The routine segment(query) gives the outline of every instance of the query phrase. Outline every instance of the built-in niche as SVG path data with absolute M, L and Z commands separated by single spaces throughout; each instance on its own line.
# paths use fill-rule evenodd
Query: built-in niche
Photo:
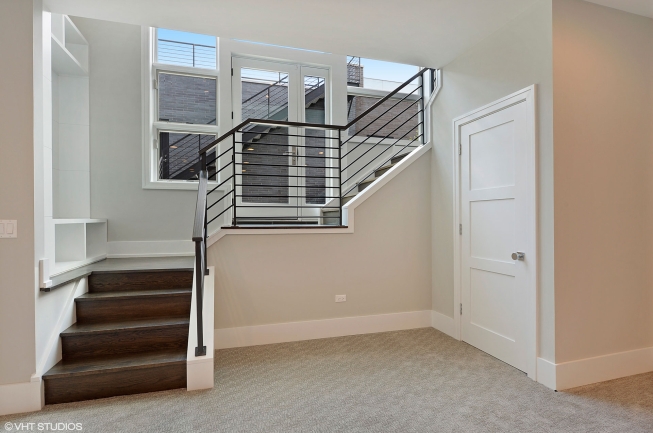
M 51 269 L 52 276 L 106 257 L 107 229 L 107 220 L 90 219 L 90 135 L 89 72 L 89 45 L 86 39 L 68 16 L 52 13 L 51 18 L 52 99 L 52 196 L 54 232 L 54 265 Z

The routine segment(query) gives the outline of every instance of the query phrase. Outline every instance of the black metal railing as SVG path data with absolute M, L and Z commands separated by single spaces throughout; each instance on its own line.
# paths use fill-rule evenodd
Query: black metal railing
M 195 133 L 179 133 L 172 131 L 161 131 L 159 134 L 159 179 L 192 180 L 197 180 L 201 168 L 199 155 L 199 151 L 207 144 L 215 139 L 215 135 Z M 211 175 L 211 167 L 209 167 L 209 179 L 213 180 L 215 169 Z M 214 124 L 216 119 L 214 119 L 207 124 Z
M 162 39 L 157 39 L 157 62 L 162 63 L 192 67 L 212 69 L 216 69 L 216 47 L 214 46 Z
M 347 56 L 347 86 L 363 87 L 363 68 L 361 60 L 361 57 L 355 56 Z
M 195 257 L 196 261 L 195 266 L 196 305 L 197 345 L 195 351 L 195 356 L 206 356 L 206 348 L 203 337 L 203 308 L 204 286 L 205 275 L 208 275 L 206 250 L 207 228 L 206 220 L 207 214 L 207 208 L 206 204 L 207 196 L 208 174 L 206 170 L 206 152 L 201 157 L 201 164 L 203 168 L 200 172 L 199 177 L 198 197 L 196 205 L 196 209 L 192 240 L 195 244 Z
M 435 70 L 423 69 L 397 88 L 369 106 L 361 107 L 361 112 L 345 125 L 331 125 L 320 123 L 296 122 L 271 118 L 249 118 L 199 150 L 200 167 L 199 186 L 193 240 L 196 245 L 196 263 L 198 312 L 201 308 L 203 277 L 206 273 L 206 245 L 209 226 L 230 211 L 231 227 L 247 223 L 266 224 L 314 224 L 318 226 L 343 227 L 343 203 L 350 193 L 396 157 L 425 143 L 424 132 L 428 121 L 425 117 L 425 104 L 435 86 Z M 324 81 L 312 89 L 310 82 L 305 90 L 306 102 L 318 100 L 315 92 L 324 91 Z M 201 352 L 201 316 L 198 316 L 198 346 L 196 350 Z M 209 175 L 215 176 L 217 183 L 208 188 Z M 405 88 L 414 89 L 409 92 L 402 92 Z

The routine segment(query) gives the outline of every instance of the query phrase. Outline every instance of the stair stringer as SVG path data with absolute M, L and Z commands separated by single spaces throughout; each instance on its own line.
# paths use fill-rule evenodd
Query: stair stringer
M 219 241 L 223 237 L 229 235 L 251 235 L 264 234 L 268 235 L 277 234 L 349 234 L 354 233 L 355 221 L 355 209 L 376 193 L 386 184 L 428 152 L 432 146 L 430 142 L 415 149 L 407 156 L 376 180 L 363 191 L 357 194 L 355 198 L 348 202 L 343 208 L 343 227 L 335 228 L 331 228 L 327 226 L 311 228 L 299 228 L 295 229 L 289 228 L 275 229 L 261 228 L 263 229 L 251 228 L 244 230 L 232 230 L 219 228 L 209 234 L 207 241 L 207 248 Z

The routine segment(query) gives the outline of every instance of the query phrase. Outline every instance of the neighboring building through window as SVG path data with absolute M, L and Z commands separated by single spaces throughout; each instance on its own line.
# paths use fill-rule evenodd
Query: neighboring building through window
M 348 122 L 352 120 L 376 103 L 386 94 L 392 91 L 416 74 L 420 70 L 417 66 L 395 63 L 352 56 L 348 56 L 347 60 L 348 88 Z M 391 99 L 385 102 L 372 114 L 366 118 L 380 117 L 371 124 L 367 122 L 358 122 L 349 129 L 349 135 L 368 137 L 384 138 L 390 142 L 412 140 L 419 135 L 419 127 L 421 120 L 418 115 L 419 103 L 418 82 L 416 80 L 402 89 L 399 96 L 405 99 L 399 103 L 396 99 Z M 367 91 L 358 91 L 354 88 L 363 89 Z
M 157 187 L 186 189 L 183 182 L 197 180 L 200 169 L 199 151 L 218 136 L 218 37 L 164 29 L 151 29 L 152 56 L 151 63 L 150 118 L 149 133 L 155 147 L 149 147 L 150 157 L 146 174 L 148 186 L 154 186 L 152 182 L 163 181 Z M 348 122 L 354 119 L 419 71 L 418 66 L 347 56 L 347 107 L 332 107 L 337 111 L 345 108 Z M 357 122 L 348 131 L 354 142 L 382 140 L 383 144 L 402 146 L 419 137 L 421 120 L 418 114 L 420 98 L 417 79 L 386 102 L 366 119 L 378 117 L 372 124 Z M 289 75 L 252 68 L 242 71 L 242 118 L 260 118 L 287 120 Z M 305 76 L 305 120 L 314 123 L 323 123 L 325 118 L 324 92 L 326 85 L 322 77 Z M 309 131 L 318 135 L 306 139 L 315 141 L 316 155 L 305 155 L 306 170 L 316 178 L 326 170 L 324 152 L 320 153 L 324 131 Z M 246 183 L 252 181 L 251 189 L 260 189 L 257 174 L 270 176 L 265 170 L 282 170 L 276 166 L 264 167 L 260 163 L 258 168 L 250 164 Z M 324 203 L 325 189 L 323 181 L 307 182 L 311 202 Z M 214 151 L 207 156 L 210 180 L 217 180 Z M 274 162 L 272 155 L 265 155 L 267 163 Z M 261 139 L 256 148 L 261 147 L 266 139 Z M 281 48 L 271 45 L 271 50 Z M 232 125 L 222 125 L 228 130 Z
M 158 180 L 196 180 L 200 169 L 199 149 L 215 139 L 217 132 L 217 76 L 216 69 L 217 39 L 211 36 L 161 29 L 157 29 L 154 67 L 156 94 L 156 113 L 155 122 L 158 144 Z M 216 171 L 214 167 L 209 166 L 209 173 Z

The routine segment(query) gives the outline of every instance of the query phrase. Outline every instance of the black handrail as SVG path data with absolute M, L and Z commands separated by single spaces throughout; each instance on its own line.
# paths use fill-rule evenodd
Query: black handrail
M 435 75 L 432 69 L 422 69 L 410 78 L 345 125 L 333 125 L 266 119 L 258 119 L 248 118 L 200 149 L 199 154 L 201 165 L 193 238 L 196 248 L 197 325 L 198 344 L 195 355 L 202 356 L 207 352 L 203 342 L 202 313 L 204 278 L 207 272 L 206 247 L 209 224 L 231 209 L 232 226 L 238 225 L 238 210 L 244 197 L 253 198 L 273 198 L 280 201 L 248 202 L 248 207 L 264 209 L 284 208 L 288 205 L 281 206 L 284 200 L 301 198 L 323 200 L 314 206 L 306 206 L 298 202 L 291 206 L 298 209 L 319 207 L 333 212 L 338 211 L 338 227 L 342 226 L 343 197 L 371 176 L 381 167 L 385 165 L 418 140 L 424 144 L 424 127 L 425 81 L 430 84 L 430 91 L 433 92 Z M 236 134 L 252 133 L 244 128 L 256 124 L 277 127 L 292 127 L 335 132 L 330 135 L 325 132 L 323 137 L 298 134 L 271 132 L 262 132 L 258 135 L 270 133 L 279 136 L 312 138 L 324 140 L 324 147 L 298 144 L 292 147 L 311 148 L 320 148 L 334 152 L 330 156 L 304 155 L 305 160 L 338 160 L 337 167 L 317 166 L 306 165 L 307 169 L 325 170 L 314 175 L 310 171 L 301 175 L 279 172 L 270 174 L 262 172 L 245 173 L 245 167 L 267 166 L 279 169 L 293 167 L 295 163 L 290 164 L 260 163 L 256 160 L 238 161 L 236 155 L 284 157 L 289 154 L 266 153 L 237 151 L 236 143 L 245 144 L 245 140 L 237 141 Z M 343 159 L 359 146 L 370 139 L 371 135 L 345 153 L 342 148 L 350 139 L 343 141 L 343 133 L 380 107 L 419 77 L 419 83 L 417 88 L 401 98 L 389 108 L 385 109 L 364 127 L 361 131 L 378 122 L 381 126 L 377 128 L 373 135 L 387 127 L 393 130 L 375 141 L 369 149 L 343 167 Z M 282 181 L 279 185 L 249 183 L 245 181 L 243 176 L 253 176 L 253 178 L 273 178 L 277 177 L 310 180 L 324 179 L 324 185 L 305 183 L 306 195 L 296 195 L 283 190 L 278 193 L 256 193 L 254 189 L 247 193 L 243 191 L 237 192 L 237 188 L 251 187 L 256 188 L 260 186 L 286 188 Z M 231 146 L 220 153 L 213 159 L 212 163 L 231 152 L 230 161 L 222 166 L 215 164 L 215 175 L 228 167 L 232 167 L 233 173 L 208 192 L 207 152 L 228 138 L 231 138 Z M 355 173 L 347 173 L 347 179 L 343 181 L 343 171 L 351 167 L 381 143 L 387 147 L 362 166 L 350 169 Z M 419 99 L 412 101 L 390 120 L 380 119 L 419 89 Z M 371 164 L 377 166 L 351 187 L 343 194 L 344 185 Z M 231 182 L 230 191 L 225 192 L 217 201 L 208 202 L 208 196 L 227 182 Z M 399 121 L 399 126 L 388 126 L 394 120 L 405 113 L 417 104 L 416 115 L 410 113 L 408 119 Z M 398 137 L 392 135 L 416 117 L 418 124 Z M 212 212 L 212 218 L 208 220 L 207 211 L 222 202 L 223 209 Z M 280 219 L 279 217 L 261 216 L 254 219 L 262 221 Z M 386 154 L 390 152 L 391 156 L 378 165 L 375 161 Z M 338 205 L 330 204 L 327 199 L 340 198 Z M 337 130 L 337 147 L 331 147 L 332 141 Z M 327 176 L 327 171 L 337 169 L 337 176 Z M 282 142 L 268 143 L 272 146 L 290 146 Z M 332 221 L 337 217 L 324 214 L 322 218 Z M 326 180 L 335 181 L 335 185 L 327 186 Z M 224 199 L 231 195 L 231 204 Z M 417 133 L 405 139 L 413 130 Z M 431 74 L 426 81 L 424 74 Z M 252 140 L 246 144 L 254 145 Z M 306 200 L 305 204 L 314 203 Z M 241 176 L 240 183 L 237 176 Z
M 302 127 L 314 129 L 347 130 L 364 117 L 376 109 L 393 96 L 397 94 L 401 90 L 407 86 L 418 77 L 429 70 L 424 68 L 394 90 L 378 101 L 360 115 L 355 118 L 344 126 L 336 125 L 315 124 L 298 122 L 280 121 L 265 119 L 248 119 L 244 121 L 201 149 L 199 153 L 201 154 L 205 153 L 216 145 L 235 133 L 240 129 L 250 123 L 276 125 L 296 127 Z

